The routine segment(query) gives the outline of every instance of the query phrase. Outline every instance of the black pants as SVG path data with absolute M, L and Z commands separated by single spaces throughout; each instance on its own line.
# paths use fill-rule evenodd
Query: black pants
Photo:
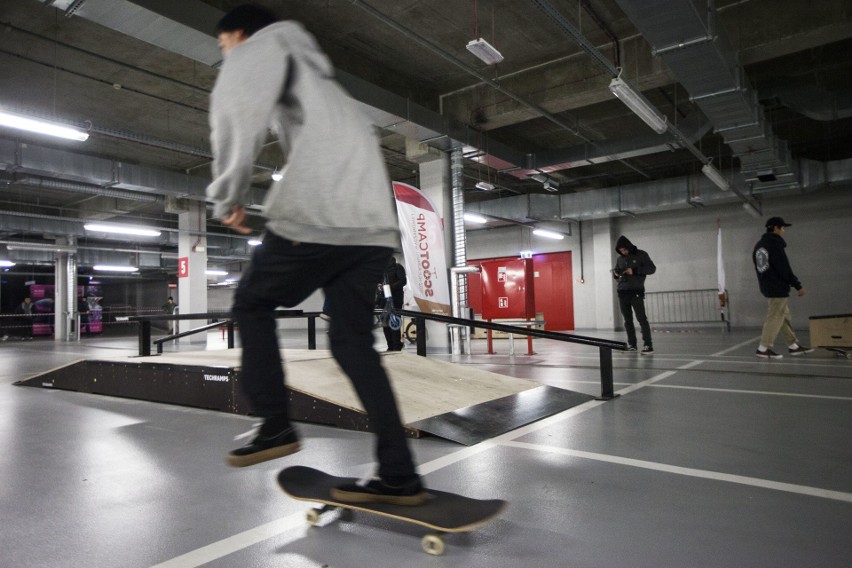
M 637 340 L 633 318 L 633 311 L 639 323 L 644 345 L 648 346 L 652 346 L 651 329 L 646 315 L 644 301 L 644 292 L 618 292 L 620 310 L 624 319 L 624 323 L 629 345 L 633 346 L 637 346 Z
M 367 246 L 337 246 L 308 243 L 298 243 L 267 233 L 262 246 L 255 247 L 251 264 L 243 276 L 236 292 L 232 312 L 239 328 L 242 346 L 242 387 L 249 400 L 254 414 L 263 417 L 287 415 L 287 398 L 273 310 L 279 306 L 292 307 L 303 301 L 318 288 L 322 288 L 327 299 L 330 318 L 329 337 L 333 356 L 350 379 L 368 415 L 377 437 L 376 452 L 380 477 L 410 477 L 416 472 L 401 422 L 396 401 L 386 373 L 373 346 L 374 340 L 372 331 L 375 290 L 392 251 L 388 248 Z

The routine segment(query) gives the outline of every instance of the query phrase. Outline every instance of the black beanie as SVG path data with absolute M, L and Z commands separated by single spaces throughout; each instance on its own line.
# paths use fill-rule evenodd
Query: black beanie
M 216 27 L 216 33 L 237 31 L 242 29 L 247 36 L 251 36 L 258 31 L 263 28 L 278 21 L 278 18 L 270 11 L 262 7 L 252 4 L 244 4 L 234 8 L 221 18 Z

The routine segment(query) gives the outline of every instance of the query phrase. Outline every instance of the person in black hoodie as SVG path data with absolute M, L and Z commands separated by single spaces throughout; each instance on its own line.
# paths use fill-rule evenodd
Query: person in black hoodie
M 644 301 L 644 283 L 646 276 L 655 273 L 656 267 L 647 252 L 639 249 L 623 235 L 617 239 L 615 250 L 620 255 L 612 272 L 614 279 L 618 280 L 617 289 L 619 304 L 628 338 L 628 351 L 637 351 L 637 339 L 633 319 L 634 311 L 639 322 L 644 346 L 640 354 L 649 355 L 654 352 L 650 326 L 646 315 Z
M 792 226 L 779 217 L 772 217 L 766 223 L 766 232 L 754 247 L 753 260 L 761 293 L 768 299 L 768 309 L 756 355 L 758 358 L 777 359 L 783 357 L 771 349 L 779 332 L 783 332 L 790 356 L 797 356 L 812 352 L 811 348 L 800 345 L 792 327 L 788 303 L 790 287 L 795 288 L 798 292 L 798 296 L 804 296 L 805 291 L 801 283 L 792 271 L 785 251 L 786 243 L 783 237 L 786 227 Z
M 390 288 L 393 307 L 400 310 L 403 306 L 404 296 L 404 287 L 407 282 L 407 278 L 405 270 L 403 266 L 397 262 L 395 257 L 391 256 L 385 269 L 382 284 L 387 284 Z M 401 351 L 404 347 L 399 329 L 394 329 L 389 325 L 383 327 L 383 331 L 387 342 L 387 351 Z M 384 293 L 381 287 L 382 300 L 384 300 Z

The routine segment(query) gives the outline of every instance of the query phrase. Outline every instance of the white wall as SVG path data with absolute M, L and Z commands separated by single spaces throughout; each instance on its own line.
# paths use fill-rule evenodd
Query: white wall
M 793 225 L 786 232 L 787 253 L 794 271 L 808 292 L 803 298 L 791 297 L 791 309 L 796 329 L 808 329 L 808 316 L 847 313 L 852 312 L 852 193 L 852 188 L 832 188 L 812 194 L 765 199 L 762 219 L 751 218 L 738 204 L 700 209 L 680 210 L 582 223 L 583 260 L 581 265 L 579 232 L 573 223 L 573 234 L 562 241 L 549 241 L 529 236 L 529 229 L 518 226 L 500 229 L 469 231 L 467 235 L 468 259 L 516 255 L 521 249 L 532 249 L 535 253 L 573 251 L 575 323 L 577 329 L 613 329 L 612 325 L 621 325 L 619 315 L 614 324 L 607 323 L 614 304 L 614 281 L 607 276 L 615 261 L 614 242 L 622 233 L 640 248 L 648 251 L 658 268 L 657 273 L 646 280 L 646 290 L 651 291 L 715 288 L 717 280 L 716 259 L 717 218 L 721 222 L 727 286 L 731 300 L 731 320 L 734 327 L 756 328 L 762 325 L 765 314 L 765 299 L 760 295 L 751 259 L 752 248 L 764 231 L 765 220 L 772 216 L 780 216 Z M 603 246 L 607 233 L 611 236 L 609 246 Z M 586 283 L 578 283 L 582 271 Z

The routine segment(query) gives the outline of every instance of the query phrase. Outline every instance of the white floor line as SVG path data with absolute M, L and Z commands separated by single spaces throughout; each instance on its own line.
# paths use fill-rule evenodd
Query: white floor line
M 852 397 L 824 395 L 814 395 L 783 392 L 761 391 L 741 389 L 731 389 L 707 387 L 701 387 L 674 385 L 655 385 L 650 386 L 657 388 L 665 388 L 709 391 L 724 392 L 740 394 L 751 394 L 768 395 L 792 397 L 826 399 L 852 401 Z
M 756 478 L 664 464 L 589 452 L 529 443 L 510 441 L 503 445 L 593 460 L 694 477 L 727 482 L 823 498 L 852 503 L 852 493 L 829 490 L 813 487 L 773 481 Z
M 739 349 L 749 344 L 753 344 L 760 340 L 760 336 L 755 337 L 757 338 L 753 338 L 738 344 L 719 352 L 710 355 L 714 357 L 716 356 L 720 356 L 732 351 Z
M 671 371 L 667 371 L 618 391 L 617 394 L 622 395 L 627 394 L 636 390 L 652 385 L 669 377 L 675 374 L 680 370 L 685 370 L 695 367 L 704 363 L 704 360 L 694 360 L 682 365 Z
M 299 513 L 272 522 L 195 550 L 151 568 L 194 568 L 295 528 L 304 526 L 304 513 Z M 574 407 L 565 411 L 516 429 L 473 446 L 467 447 L 418 466 L 419 474 L 426 475 L 496 447 L 513 443 L 515 439 L 562 422 L 608 402 L 593 400 Z M 668 371 L 617 392 L 624 394 L 672 376 L 677 371 Z M 693 361 L 678 368 L 686 369 L 700 364 L 704 361 Z
M 268 539 L 299 528 L 304 531 L 306 524 L 304 511 L 281 518 L 194 550 L 154 566 L 151 568 L 194 568 L 213 561 Z M 293 534 L 291 538 L 296 538 L 298 534 Z

